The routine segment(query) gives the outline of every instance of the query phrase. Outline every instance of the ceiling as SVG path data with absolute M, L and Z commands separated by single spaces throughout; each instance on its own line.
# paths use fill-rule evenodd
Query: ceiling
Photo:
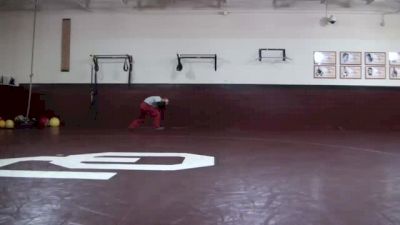
M 212 10 L 225 11 L 248 10 L 304 11 L 317 10 L 315 11 L 325 10 L 326 4 L 329 10 L 353 12 L 397 13 L 400 9 L 400 0 L 37 0 L 39 5 L 39 9 L 44 10 L 63 10 L 67 9 L 88 10 L 135 10 L 139 11 L 154 10 Z M 33 9 L 35 0 L 0 0 L 0 10 L 29 10 Z

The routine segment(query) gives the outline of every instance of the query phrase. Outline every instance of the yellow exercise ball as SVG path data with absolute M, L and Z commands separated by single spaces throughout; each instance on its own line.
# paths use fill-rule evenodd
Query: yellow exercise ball
M 52 127 L 59 127 L 60 125 L 60 120 L 56 117 L 52 117 L 49 122 L 49 125 Z
M 0 120 L 0 128 L 5 128 L 5 126 L 6 124 L 4 120 Z
M 9 129 L 13 129 L 14 127 L 14 121 L 12 120 L 6 120 L 5 123 L 5 128 Z

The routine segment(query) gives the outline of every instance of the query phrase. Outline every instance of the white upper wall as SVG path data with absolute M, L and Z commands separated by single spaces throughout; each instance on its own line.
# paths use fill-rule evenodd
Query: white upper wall
M 267 84 L 314 84 L 400 86 L 400 80 L 340 80 L 313 80 L 313 51 L 323 50 L 330 51 L 400 51 L 400 15 L 387 15 L 385 28 L 380 26 L 381 15 L 369 13 L 354 15 L 344 13 L 336 14 L 338 22 L 332 26 L 320 26 L 320 20 L 324 13 L 308 12 L 293 13 L 249 12 L 233 13 L 226 16 L 218 15 L 214 12 L 201 11 L 183 12 L 126 12 L 94 11 L 90 12 L 74 11 L 43 11 L 38 12 L 34 75 L 34 83 L 90 83 L 90 54 L 133 54 L 135 62 L 132 83 L 234 83 Z M 13 75 L 21 84 L 29 81 L 33 12 L 0 12 L 0 74 Z M 71 18 L 72 23 L 71 42 L 71 72 L 60 72 L 61 52 L 61 26 L 62 18 Z M 176 53 L 218 53 L 218 71 L 214 72 L 212 63 L 184 63 L 184 71 L 176 72 Z M 102 64 L 99 76 L 99 83 L 126 83 L 127 75 L 122 70 L 122 65 Z M 286 48 L 287 54 L 292 60 L 286 63 L 270 63 L 257 61 L 258 48 Z

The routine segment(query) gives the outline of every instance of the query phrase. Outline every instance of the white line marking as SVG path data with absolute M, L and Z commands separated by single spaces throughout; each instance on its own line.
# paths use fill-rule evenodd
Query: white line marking
M 116 175 L 116 173 L 108 172 L 79 172 L 57 171 L 39 171 L 19 170 L 0 170 L 0 177 L 7 177 L 30 178 L 43 178 L 66 179 L 75 179 L 98 180 L 108 180 L 111 178 Z

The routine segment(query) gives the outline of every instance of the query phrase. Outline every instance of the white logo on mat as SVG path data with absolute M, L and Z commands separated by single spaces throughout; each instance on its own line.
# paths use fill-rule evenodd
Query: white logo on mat
M 104 153 L 97 153 L 73 155 L 62 157 L 45 156 L 31 157 L 0 159 L 0 168 L 6 166 L 20 162 L 31 161 L 47 161 L 52 164 L 70 169 L 108 170 L 134 170 L 157 171 L 174 171 L 213 166 L 214 164 L 214 157 L 187 153 L 159 153 L 137 152 L 106 152 Z M 115 172 L 83 172 L 61 171 L 46 171 L 24 170 L 0 170 L 0 177 L 38 178 L 78 179 L 101 180 L 107 180 L 118 174 Z M 135 164 L 141 157 L 180 157 L 184 159 L 180 164 L 172 164 L 168 165 L 160 164 Z

